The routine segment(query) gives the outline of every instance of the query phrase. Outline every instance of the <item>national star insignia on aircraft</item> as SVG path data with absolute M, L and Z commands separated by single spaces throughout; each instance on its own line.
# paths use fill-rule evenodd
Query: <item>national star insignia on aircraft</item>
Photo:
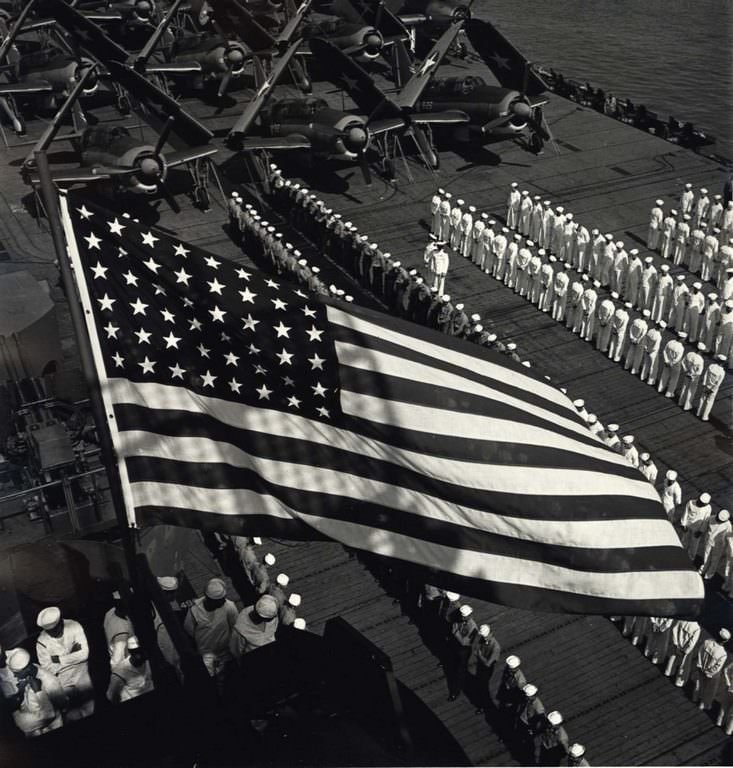
M 496 66 L 500 68 L 510 70 L 509 60 L 507 58 L 503 57 L 497 53 L 490 57 L 490 59 L 495 62 Z

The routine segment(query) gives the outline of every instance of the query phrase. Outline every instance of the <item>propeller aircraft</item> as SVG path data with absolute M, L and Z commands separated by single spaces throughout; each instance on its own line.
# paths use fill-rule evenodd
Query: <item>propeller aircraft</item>
M 117 65 L 118 70 L 112 73 L 130 89 L 145 109 L 144 114 L 152 126 L 162 125 L 156 144 L 140 142 L 123 126 L 90 126 L 82 109 L 78 104 L 78 99 L 94 69 L 93 64 L 83 74 L 25 161 L 23 171 L 26 179 L 33 185 L 38 183 L 33 163 L 34 152 L 46 150 L 55 139 L 69 139 L 81 158 L 80 168 L 52 171 L 52 180 L 61 185 L 106 181 L 111 183 L 116 191 L 147 195 L 161 194 L 175 211 L 181 210 L 166 184 L 169 170 L 184 165 L 188 167 L 194 179 L 194 200 L 201 206 L 208 207 L 207 173 L 202 170 L 200 162 L 217 153 L 217 148 L 208 144 L 213 134 L 166 94 L 133 70 Z M 70 113 L 73 119 L 74 133 L 58 136 L 59 130 Z M 171 143 L 176 151 L 164 153 L 165 143 Z

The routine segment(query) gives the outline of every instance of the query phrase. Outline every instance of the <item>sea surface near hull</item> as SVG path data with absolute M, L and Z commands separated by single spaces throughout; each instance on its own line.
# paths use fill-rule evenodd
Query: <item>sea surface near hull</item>
M 733 4 L 716 0 L 573 0 L 556 0 L 550 3 L 531 0 L 474 0 L 473 16 L 492 20 L 527 57 L 574 79 L 591 84 L 656 112 L 665 120 L 670 114 L 682 121 L 689 121 L 717 137 L 717 145 L 712 149 L 722 156 L 733 159 L 733 59 L 731 52 L 733 21 Z

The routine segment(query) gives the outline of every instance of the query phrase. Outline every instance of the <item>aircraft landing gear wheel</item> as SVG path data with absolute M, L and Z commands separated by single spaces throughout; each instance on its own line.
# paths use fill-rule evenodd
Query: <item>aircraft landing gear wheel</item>
M 129 100 L 127 96 L 120 96 L 117 101 L 117 108 L 119 112 L 123 115 L 129 115 L 131 111 L 131 105 Z
M 541 154 L 544 144 L 542 139 L 537 133 L 532 133 L 529 142 L 530 149 L 533 153 L 537 154 Z
M 438 152 L 434 150 L 434 155 L 435 161 L 434 159 L 433 169 L 437 171 L 440 167 L 440 156 Z
M 396 172 L 394 160 L 390 158 L 385 158 L 383 165 L 383 169 L 385 177 L 389 180 L 393 180 L 396 176 Z
M 13 121 L 13 125 L 15 132 L 18 137 L 22 137 L 26 135 L 26 123 L 24 119 L 21 115 L 17 115 Z
M 194 198 L 196 205 L 203 211 L 207 211 L 210 207 L 210 199 L 208 191 L 205 187 L 200 186 L 195 188 L 194 193 Z

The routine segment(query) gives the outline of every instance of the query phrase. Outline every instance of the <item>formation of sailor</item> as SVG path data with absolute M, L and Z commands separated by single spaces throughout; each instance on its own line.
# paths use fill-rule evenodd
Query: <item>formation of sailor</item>
M 627 251 L 625 243 L 609 233 L 579 227 L 571 212 L 531 197 L 515 185 L 511 186 L 506 207 L 515 231 L 509 226 L 496 230 L 495 223 L 482 213 L 480 232 L 466 253 L 475 264 L 591 343 L 652 386 L 660 384 L 666 394 L 703 419 L 708 419 L 721 383 L 720 368 L 733 365 L 733 304 L 727 310 L 717 294 L 704 295 L 701 282 L 688 287 L 682 274 L 673 279 L 669 263 L 657 267 L 651 255 L 642 262 L 637 248 Z M 650 229 L 649 240 L 664 232 L 663 201 L 658 201 Z M 670 249 L 675 241 L 672 224 L 668 222 Z M 528 239 L 535 229 L 539 242 Z M 733 270 L 729 294 L 733 294 Z M 700 389 L 702 380 L 708 384 Z
M 658 250 L 663 259 L 671 259 L 676 266 L 684 266 L 692 273 L 699 274 L 703 281 L 712 281 L 719 289 L 726 278 L 726 271 L 733 262 L 733 200 L 724 205 L 721 195 L 715 195 L 711 201 L 705 188 L 700 189 L 697 200 L 691 184 L 687 183 L 681 195 L 679 210 L 672 209 L 665 215 L 663 211 L 664 201 L 657 199 L 651 210 L 646 246 L 651 250 Z

